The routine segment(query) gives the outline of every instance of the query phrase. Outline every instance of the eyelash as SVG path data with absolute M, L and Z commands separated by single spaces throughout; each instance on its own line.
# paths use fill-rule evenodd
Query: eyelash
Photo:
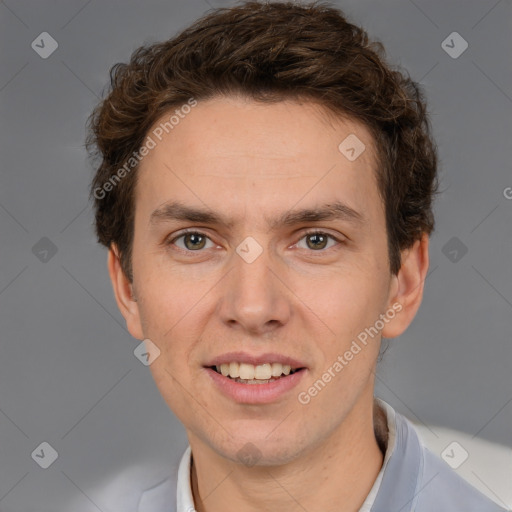
M 176 236 L 164 242 L 166 246 L 172 246 L 179 239 L 183 237 L 188 234 L 195 234 L 206 238 L 211 241 L 210 237 L 205 233 L 192 229 L 188 230 L 184 230 Z M 304 233 L 296 244 L 308 236 L 315 235 L 323 235 L 335 241 L 339 244 L 343 244 L 345 242 L 330 234 L 320 230 L 311 230 Z M 176 248 L 182 252 L 190 254 L 204 252 L 201 250 L 195 251 L 179 248 Z M 320 253 L 324 253 L 329 249 L 323 249 L 316 251 L 312 250 L 308 251 L 314 253 L 316 252 Z

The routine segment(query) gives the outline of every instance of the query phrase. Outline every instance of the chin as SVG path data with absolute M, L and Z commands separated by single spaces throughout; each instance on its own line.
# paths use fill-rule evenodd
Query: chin
M 243 436 L 231 438 L 225 445 L 214 447 L 215 451 L 220 455 L 236 463 L 249 467 L 277 466 L 289 463 L 301 455 L 303 451 L 303 447 L 298 446 L 297 442 L 292 435 L 288 436 L 284 439 L 269 439 L 266 432 L 258 431 L 255 435 L 251 437 L 245 431 Z M 271 428 L 267 431 L 271 433 Z

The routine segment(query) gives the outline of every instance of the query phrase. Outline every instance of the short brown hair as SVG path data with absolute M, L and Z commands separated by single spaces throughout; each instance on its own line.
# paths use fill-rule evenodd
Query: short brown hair
M 379 191 L 385 207 L 390 271 L 396 275 L 401 265 L 401 250 L 408 248 L 425 233 L 430 234 L 434 227 L 432 199 L 437 190 L 437 156 L 421 87 L 408 76 L 386 63 L 381 42 L 369 42 L 365 30 L 348 22 L 341 11 L 322 2 L 301 5 L 294 3 L 249 1 L 235 7 L 216 9 L 168 41 L 144 45 L 134 51 L 128 63 L 117 63 L 110 69 L 110 90 L 106 98 L 97 105 L 89 118 L 86 146 L 92 156 L 102 158 L 90 188 L 95 208 L 95 225 L 98 241 L 108 247 L 114 242 L 118 248 L 124 273 L 132 281 L 131 254 L 134 225 L 134 196 L 137 166 L 115 183 L 102 198 L 96 193 L 141 146 L 148 131 L 161 116 L 192 99 L 199 101 L 225 95 L 242 95 L 261 102 L 274 102 L 292 99 L 313 101 L 324 107 L 326 112 L 362 121 L 373 135 L 379 162 L 376 171 Z

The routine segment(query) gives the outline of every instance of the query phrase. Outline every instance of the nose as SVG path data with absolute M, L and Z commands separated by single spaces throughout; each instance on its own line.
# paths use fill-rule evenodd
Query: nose
M 291 314 L 291 299 L 292 293 L 285 284 L 286 280 L 279 265 L 272 261 L 268 250 L 264 250 L 254 261 L 246 260 L 236 252 L 233 256 L 233 266 L 223 281 L 223 287 L 218 308 L 218 312 L 221 319 L 228 327 L 256 335 L 271 333 L 284 325 L 289 321 Z

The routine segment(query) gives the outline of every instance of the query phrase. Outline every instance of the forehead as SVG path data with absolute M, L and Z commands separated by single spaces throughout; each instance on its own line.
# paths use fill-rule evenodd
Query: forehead
M 317 104 L 309 102 L 284 101 L 275 103 L 263 103 L 241 98 L 226 98 L 222 97 L 198 103 L 171 128 L 169 123 L 165 125 L 174 111 L 161 117 L 148 132 L 156 145 L 140 164 L 137 191 L 137 202 L 150 203 L 154 207 L 176 198 L 212 210 L 221 210 L 228 199 L 231 209 L 238 204 L 245 211 L 250 200 L 257 200 L 259 209 L 263 209 L 268 203 L 268 212 L 275 210 L 278 203 L 282 204 L 282 210 L 288 209 L 300 200 L 304 206 L 340 200 L 357 211 L 357 204 L 375 201 L 378 195 L 375 174 L 376 160 L 373 140 L 368 128 L 355 120 L 333 117 Z
M 340 143 L 349 135 L 355 136 L 367 146 L 354 165 L 362 164 L 374 166 L 374 142 L 369 130 L 360 122 L 354 119 L 338 116 L 317 103 L 310 101 L 299 102 L 291 100 L 269 103 L 258 102 L 244 97 L 218 97 L 205 101 L 201 101 L 185 115 L 179 117 L 167 114 L 156 121 L 148 133 L 151 134 L 160 128 L 161 136 L 157 131 L 156 150 L 152 154 L 165 151 L 164 145 L 180 146 L 184 150 L 175 156 L 179 158 L 184 156 L 191 157 L 207 154 L 219 157 L 232 156 L 256 155 L 260 158 L 274 159 L 307 158 L 338 152 Z M 171 116 L 176 124 L 170 127 L 168 121 Z

